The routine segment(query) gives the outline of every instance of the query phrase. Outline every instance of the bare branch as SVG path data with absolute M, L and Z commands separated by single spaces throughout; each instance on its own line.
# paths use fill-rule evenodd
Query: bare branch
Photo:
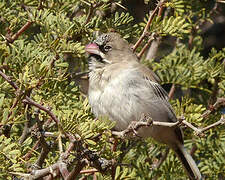
M 137 56 L 139 59 L 140 59 L 149 46 L 155 38 L 155 34 L 153 32 L 149 39 L 147 43 L 145 45 Z
M 39 109 L 44 111 L 48 114 L 49 114 L 52 119 L 58 124 L 59 124 L 59 121 L 55 115 L 47 108 L 37 103 L 27 96 L 26 96 L 24 100 L 21 102 L 26 103 L 28 103 L 26 104 L 32 105 L 38 108 Z
M 197 128 L 190 123 L 184 120 L 181 122 L 188 127 L 195 131 L 196 135 L 201 136 L 203 136 L 203 134 L 200 129 Z
M 66 179 L 69 175 L 69 171 L 67 169 L 67 164 L 62 161 L 61 162 L 60 164 L 59 162 L 59 170 L 64 179 Z
M 162 155 L 158 162 L 155 164 L 153 164 L 153 168 L 156 169 L 158 169 L 167 157 L 167 156 L 169 152 L 169 148 L 167 147 L 165 151 Z
M 174 122 L 167 122 L 151 121 L 153 120 L 149 117 L 145 117 L 140 121 L 136 122 L 132 122 L 128 127 L 128 128 L 122 131 L 112 131 L 112 135 L 113 135 L 117 136 L 121 138 L 125 138 L 128 134 L 132 134 L 135 136 L 139 136 L 137 130 L 142 127 L 148 127 L 153 125 L 162 126 L 173 127 L 178 126 L 182 124 L 185 125 L 195 131 L 196 135 L 198 136 L 202 136 L 204 135 L 203 132 L 217 126 L 225 123 L 224 116 L 225 115 L 222 115 L 220 120 L 217 122 L 204 128 L 198 128 L 192 125 L 191 123 L 187 122 L 183 116 L 178 118 L 178 121 L 173 123 Z
M 169 99 L 172 99 L 175 91 L 175 84 L 171 84 L 173 85 L 171 87 L 168 95 Z
M 210 109 L 205 111 L 202 115 L 202 118 L 207 118 L 209 115 L 220 107 L 225 106 L 225 98 L 218 98 L 214 105 L 209 107 L 211 108 Z
M 38 140 L 34 145 L 31 150 L 26 153 L 23 157 L 22 159 L 27 160 L 31 157 L 32 153 L 37 149 L 40 143 L 40 140 Z
M 216 122 L 206 127 L 201 129 L 201 132 L 203 132 L 215 127 L 219 125 L 225 124 L 225 116 L 223 115 L 222 115 L 219 121 Z
M 82 170 L 81 169 L 80 174 L 92 174 L 96 172 L 100 172 L 96 169 L 90 169 L 86 170 Z
M 76 166 L 65 179 L 66 180 L 72 180 L 76 179 L 76 178 L 80 173 L 80 172 L 87 164 L 87 162 L 83 160 L 82 161 L 78 161 L 77 165 Z
M 46 168 L 39 170 L 33 170 L 30 175 L 29 180 L 37 179 L 45 176 L 52 173 L 54 170 L 59 169 L 59 166 L 64 162 L 58 162 Z
M 159 1 L 156 7 L 150 15 L 150 16 L 146 25 L 142 34 L 136 43 L 133 47 L 132 50 L 133 48 L 133 52 L 136 51 L 137 48 L 141 43 L 144 39 L 147 34 L 148 34 L 148 30 L 153 20 L 153 19 L 157 12 L 159 8 L 163 5 L 165 0 L 161 0 L 160 3 Z
M 17 90 L 19 89 L 17 85 L 4 73 L 0 70 L 0 74 L 12 87 Z
M 39 108 L 35 113 L 35 119 L 37 123 L 39 138 L 42 149 L 40 154 L 36 162 L 35 163 L 35 168 L 36 166 L 38 167 L 42 167 L 42 165 L 50 150 L 49 146 L 45 140 L 45 139 L 42 133 L 43 129 L 42 127 L 43 123 L 40 121 L 39 116 Z
M 33 22 L 29 21 L 19 30 L 19 31 L 12 36 L 12 38 L 9 37 L 5 39 L 10 43 L 13 43 L 17 38 L 18 40 L 18 38 L 24 31 L 30 27 Z

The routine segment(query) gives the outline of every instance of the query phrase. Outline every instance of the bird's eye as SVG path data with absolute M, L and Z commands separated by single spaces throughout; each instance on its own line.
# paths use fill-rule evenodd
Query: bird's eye
M 105 47 L 104 45 L 104 49 L 107 53 L 110 49 L 111 50 L 112 47 L 108 45 L 106 45 Z

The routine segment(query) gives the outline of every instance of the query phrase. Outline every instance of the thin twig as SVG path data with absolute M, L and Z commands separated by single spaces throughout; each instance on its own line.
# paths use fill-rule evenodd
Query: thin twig
M 42 133 L 43 129 L 42 127 L 43 123 L 40 121 L 39 116 L 39 108 L 35 113 L 35 119 L 37 123 L 38 132 L 39 136 L 40 143 L 42 148 L 41 152 L 36 162 L 35 161 L 35 166 L 33 167 L 42 167 L 42 165 L 44 162 L 44 161 L 46 158 L 50 150 L 49 146 L 45 140 L 45 139 Z
M 8 37 L 7 39 L 6 37 L 7 42 L 12 43 L 17 39 L 18 39 L 19 36 L 26 30 L 30 27 L 33 22 L 29 21 L 19 30 L 19 31 L 12 36 L 12 38 Z
M 182 123 L 183 120 L 180 121 L 178 121 L 174 123 L 170 122 L 163 122 L 155 121 L 151 121 L 147 122 L 149 121 L 144 122 L 142 121 L 134 122 L 126 129 L 122 131 L 112 131 L 112 135 L 118 136 L 118 137 L 122 138 L 127 137 L 125 136 L 131 133 L 137 136 L 138 136 L 137 130 L 142 127 L 148 127 L 153 125 L 157 126 L 161 126 L 172 127 L 176 126 Z
M 66 180 L 72 180 L 76 179 L 78 175 L 79 175 L 81 170 L 87 165 L 87 162 L 83 160 L 80 161 L 79 160 L 76 166 L 65 179 Z
M 93 16 L 94 9 L 98 8 L 99 7 L 105 3 L 101 1 L 99 3 L 93 4 L 90 3 L 88 4 L 90 7 L 88 11 L 88 13 L 84 24 L 86 24 L 90 21 L 92 14 Z
M 153 33 L 150 37 L 148 41 L 145 45 L 137 56 L 139 59 L 140 59 L 149 46 L 155 38 L 155 34 Z
M 203 136 L 203 132 L 202 134 L 201 130 L 194 126 L 190 123 L 184 120 L 181 122 L 188 127 L 195 131 L 196 135 L 201 136 Z
M 31 115 L 28 111 L 30 106 L 26 105 L 24 106 L 28 106 L 27 111 L 25 116 L 26 120 L 26 122 L 25 122 L 22 134 L 19 140 L 19 144 L 21 145 L 25 140 L 27 137 L 29 133 L 29 130 L 31 122 Z
M 171 87 L 168 95 L 169 99 L 172 99 L 175 91 L 175 84 L 171 84 L 173 85 Z
M 210 105 L 210 109 L 205 111 L 201 116 L 203 118 L 207 118 L 209 115 L 220 107 L 223 107 L 221 106 L 225 107 L 225 98 L 217 98 L 217 100 L 211 107 Z
M 152 22 L 154 17 L 156 14 L 156 13 L 161 6 L 163 5 L 164 1 L 165 0 L 161 0 L 160 3 L 159 1 L 156 7 L 150 15 L 150 16 L 146 25 L 144 29 L 142 34 L 138 40 L 132 48 L 134 53 L 134 50 L 135 52 L 137 48 L 141 43 L 145 37 L 148 33 L 147 33 L 150 26 Z
M 94 10 L 92 3 L 89 8 L 87 16 L 85 22 L 86 25 L 90 20 L 93 13 L 93 9 Z
M 21 102 L 26 103 L 28 103 L 26 104 L 32 105 L 36 107 L 41 110 L 45 111 L 48 115 L 49 114 L 52 119 L 58 124 L 59 124 L 59 120 L 57 118 L 53 113 L 52 111 L 45 107 L 40 104 L 37 103 L 27 96 L 26 96 L 24 100 Z
M 30 175 L 29 180 L 37 179 L 45 176 L 52 173 L 54 170 L 58 169 L 60 165 L 62 162 L 58 162 L 46 168 L 38 170 L 33 170 Z
M 165 152 L 163 153 L 161 157 L 157 163 L 157 164 L 154 165 L 154 168 L 157 169 L 161 166 L 165 159 L 166 159 L 169 152 L 169 148 L 166 148 Z
M 160 6 L 159 9 L 158 13 L 158 17 L 161 17 L 165 6 Z
M 100 172 L 96 169 L 90 169 L 86 170 L 82 170 L 81 169 L 80 174 L 92 174 L 96 172 Z
M 203 132 L 217 126 L 225 123 L 224 116 L 225 115 L 222 115 L 220 120 L 217 122 L 204 128 L 198 128 L 192 125 L 191 123 L 187 122 L 183 116 L 179 118 L 178 117 L 178 121 L 173 123 L 171 122 L 166 122 L 152 121 L 148 121 L 148 120 L 145 122 L 142 121 L 134 122 L 126 129 L 122 131 L 112 131 L 112 135 L 119 136 L 117 137 L 123 138 L 127 136 L 127 135 L 131 133 L 135 136 L 138 136 L 138 134 L 137 130 L 142 127 L 148 127 L 153 125 L 158 126 L 174 127 L 179 125 L 181 124 L 185 125 L 195 131 L 196 135 L 201 136 L 203 135 Z
M 17 90 L 19 89 L 17 85 L 4 73 L 0 70 L 0 74 L 12 87 Z
M 222 115 L 219 121 L 216 122 L 206 127 L 201 129 L 201 132 L 203 132 L 215 127 L 219 125 L 221 125 L 225 123 L 225 116 L 223 115 Z
M 28 151 L 22 158 L 22 159 L 27 160 L 31 157 L 32 153 L 37 149 L 40 143 L 40 140 L 38 140 L 31 149 L 31 150 Z
M 59 121 L 55 115 L 47 108 L 43 106 L 42 105 L 37 103 L 27 96 L 25 96 L 25 99 L 21 102 L 26 103 L 30 105 L 32 105 L 36 107 L 41 110 L 45 111 L 48 115 L 49 114 L 52 119 L 59 125 Z M 18 90 L 19 88 L 7 75 L 0 70 L 0 74 L 14 89 Z
M 194 143 L 192 146 L 191 150 L 190 151 L 190 155 L 193 156 L 194 156 L 194 152 L 195 153 L 197 149 L 197 145 Z

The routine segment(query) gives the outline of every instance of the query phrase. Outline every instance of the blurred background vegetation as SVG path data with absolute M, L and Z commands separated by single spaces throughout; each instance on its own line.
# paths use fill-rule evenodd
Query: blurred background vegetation
M 86 97 L 88 84 L 87 68 L 88 64 L 84 46 L 93 40 L 101 32 L 116 31 L 134 45 L 141 36 L 150 19 L 151 21 L 142 42 L 135 51 L 142 62 L 154 70 L 160 78 L 163 86 L 168 92 L 171 98 L 171 102 L 178 116 L 184 116 L 188 122 L 199 128 L 207 126 L 224 119 L 225 71 L 225 1 L 205 0 L 198 1 L 192 0 L 163 0 L 159 3 L 154 0 L 137 1 L 121 0 L 70 0 L 66 1 L 58 0 L 13 0 L 1 0 L 0 5 L 0 131 L 0 179 L 119 179 L 180 179 L 188 179 L 180 163 L 173 152 L 168 152 L 165 146 L 157 143 L 150 139 L 136 141 L 119 139 L 115 149 L 115 140 L 112 136 L 110 130 L 115 125 L 106 119 L 95 119 L 92 114 Z M 225 174 L 225 138 L 224 125 L 218 125 L 204 132 L 200 137 L 191 129 L 184 126 L 185 145 L 198 164 L 200 170 L 206 179 L 225 179 Z

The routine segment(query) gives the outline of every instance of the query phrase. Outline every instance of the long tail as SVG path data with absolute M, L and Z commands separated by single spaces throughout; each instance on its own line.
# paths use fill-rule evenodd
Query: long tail
M 174 150 L 175 152 L 182 163 L 188 175 L 191 180 L 201 180 L 202 178 L 201 174 L 195 162 L 189 153 L 187 152 L 182 144 L 181 144 L 175 149 Z

